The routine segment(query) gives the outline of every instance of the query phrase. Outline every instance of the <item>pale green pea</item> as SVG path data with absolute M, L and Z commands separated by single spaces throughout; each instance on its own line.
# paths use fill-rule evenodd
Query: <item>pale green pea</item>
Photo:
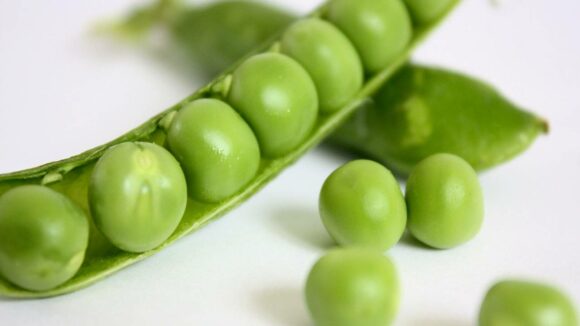
M 412 23 L 406 8 L 401 0 L 334 0 L 329 3 L 327 16 L 330 21 L 343 31 L 356 47 L 362 59 L 363 64 L 368 73 L 373 73 L 388 66 L 405 50 L 412 37 Z
M 447 154 L 435 154 L 420 162 L 412 172 L 407 182 L 406 197 L 408 212 L 408 224 L 411 234 L 420 241 L 434 248 L 445 249 L 454 247 L 464 243 L 476 236 L 482 225 L 484 214 L 484 204 L 482 190 L 476 173 L 470 165 L 458 156 Z
M 395 267 L 392 261 L 377 251 L 359 248 L 334 249 L 318 261 L 309 273 L 305 288 L 307 305 L 316 326 L 388 326 L 394 321 L 399 307 L 400 295 L 399 283 Z
M 334 112 L 343 106 L 354 97 L 363 84 L 363 68 L 357 53 L 350 41 L 343 33 L 331 24 L 316 18 L 312 18 L 299 21 L 287 29 L 281 40 L 281 52 L 288 55 L 303 65 L 312 78 L 318 91 L 321 112 Z
M 54 288 L 64 283 L 75 275 L 82 264 L 84 259 L 89 237 L 89 224 L 86 214 L 75 204 L 65 196 L 47 187 L 31 185 L 14 188 L 0 197 L 0 274 L 12 283 L 31 291 L 42 291 Z
M 92 174 L 89 189 L 89 200 L 92 215 L 96 225 L 106 238 L 119 248 L 131 252 L 143 252 L 158 247 L 174 232 L 182 218 L 187 204 L 187 190 L 185 177 L 178 162 L 166 149 L 153 143 L 135 142 L 127 142 L 112 147 L 106 151 L 97 163 Z
M 331 236 L 341 245 L 355 245 L 368 247 L 380 250 L 388 249 L 398 242 L 404 232 L 406 223 L 406 208 L 404 198 L 398 183 L 389 170 L 375 162 L 367 160 L 357 160 L 346 164 L 335 171 L 327 178 L 320 192 L 319 208 L 323 223 Z
M 255 136 L 250 128 L 237 112 L 224 102 L 214 99 L 200 99 L 189 104 L 180 110 L 175 117 L 169 130 L 167 139 L 169 146 L 183 166 L 187 179 L 190 196 L 199 200 L 207 202 L 218 202 L 235 194 L 255 176 L 260 164 L 260 155 L 259 146 Z
M 509 280 L 510 281 L 502 281 L 494 285 L 487 293 L 481 307 L 479 317 L 479 326 L 578 326 L 578 321 L 576 311 L 574 305 L 568 297 L 557 289 L 547 285 L 533 282 Z
M 311 78 L 302 66 L 288 56 L 276 53 L 264 53 L 252 57 L 240 65 L 234 72 L 228 97 L 228 101 L 244 118 L 256 133 L 262 154 L 269 158 L 275 158 L 288 153 L 294 149 L 309 135 L 315 124 L 318 111 L 318 100 L 316 88 Z

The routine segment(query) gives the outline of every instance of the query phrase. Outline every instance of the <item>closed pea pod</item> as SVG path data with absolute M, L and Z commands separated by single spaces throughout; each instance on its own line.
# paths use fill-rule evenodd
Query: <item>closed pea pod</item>
M 527 281 L 507 280 L 499 282 L 492 287 L 487 293 L 481 307 L 479 317 L 479 326 L 578 326 L 578 320 L 574 306 L 568 297 L 557 289 L 548 285 Z
M 309 274 L 305 288 L 307 305 L 316 326 L 386 326 L 392 323 L 398 311 L 400 292 L 398 277 L 394 264 L 386 257 L 377 251 L 359 248 L 334 249 L 317 261 Z
M 341 245 L 352 245 L 363 246 L 381 250 L 386 250 L 398 242 L 404 232 L 407 218 L 404 198 L 396 180 L 386 168 L 376 162 L 365 160 L 357 160 L 346 164 L 335 171 L 327 178 L 320 192 L 319 207 L 321 217 L 325 227 L 333 238 Z
M 296 60 L 305 67 L 315 83 L 318 93 L 321 112 L 333 112 L 348 102 L 363 85 L 363 68 L 357 53 L 350 41 L 332 24 L 316 18 L 310 18 L 296 23 L 287 29 L 281 40 L 281 51 Z
M 184 213 L 187 201 L 187 189 L 184 175 L 177 161 L 167 150 L 156 144 L 140 142 L 125 142 L 110 148 L 97 163 L 93 172 L 89 189 L 89 201 L 93 218 L 100 231 L 116 246 L 126 251 L 141 252 L 155 248 L 165 241 L 175 230 Z
M 13 283 L 23 288 L 34 291 L 42 291 L 54 288 L 72 278 L 83 263 L 89 236 L 89 224 L 85 213 L 65 196 L 47 187 L 32 185 L 16 187 L 4 194 L 0 199 L 0 274 Z
M 408 224 L 411 234 L 420 241 L 434 248 L 445 249 L 455 247 L 472 239 L 480 230 L 483 220 L 484 212 L 483 195 L 476 173 L 470 165 L 459 157 L 449 154 L 436 154 L 424 160 L 415 167 L 407 182 L 406 197 L 408 212 Z
M 171 149 L 183 166 L 187 179 L 190 196 L 197 199 L 208 202 L 218 202 L 236 193 L 255 176 L 260 164 L 260 155 L 259 146 L 255 136 L 244 120 L 228 105 L 221 101 L 213 99 L 201 99 L 193 102 L 179 111 L 175 117 L 169 130 L 167 140 Z
M 412 37 L 412 24 L 407 10 L 401 0 L 334 0 L 329 3 L 327 18 L 346 34 L 356 47 L 362 59 L 363 64 L 367 72 L 373 73 L 389 65 L 399 55 L 405 50 Z
M 228 99 L 232 105 L 245 119 L 256 133 L 263 155 L 270 158 L 274 158 L 287 153 L 295 148 L 308 136 L 316 121 L 318 109 L 318 99 L 315 85 L 306 71 L 297 62 L 285 55 L 274 53 L 266 53 L 254 56 L 244 62 L 234 71 Z

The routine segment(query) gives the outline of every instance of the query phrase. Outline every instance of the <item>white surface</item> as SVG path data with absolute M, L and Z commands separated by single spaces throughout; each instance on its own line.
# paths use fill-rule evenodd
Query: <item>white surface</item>
M 544 280 L 564 288 L 580 306 L 580 215 L 578 186 L 580 182 L 580 99 L 580 1 L 503 0 L 497 9 L 484 0 L 467 0 L 415 55 L 418 60 L 458 69 L 486 79 L 515 101 L 550 119 L 553 133 L 539 140 L 525 155 L 480 177 L 485 190 L 487 215 L 484 228 L 475 241 L 451 251 L 429 251 L 404 241 L 389 252 L 398 265 L 404 293 L 397 325 L 474 326 L 481 297 L 493 281 L 506 277 L 521 277 Z M 331 243 L 317 216 L 317 195 L 324 178 L 346 159 L 316 149 L 239 209 L 149 259 L 81 291 L 52 299 L 16 301 L 0 299 L 0 325 L 98 325 L 311 325 L 302 301 L 302 287 L 309 268 Z M 190 93 L 197 84 L 136 50 L 119 47 L 87 36 L 87 27 L 97 19 L 121 13 L 134 3 L 128 0 L 86 1 L 18 1 L 0 0 L 0 173 L 21 169 L 72 155 L 117 137 Z M 302 0 L 283 4 L 304 11 L 315 6 L 317 2 Z

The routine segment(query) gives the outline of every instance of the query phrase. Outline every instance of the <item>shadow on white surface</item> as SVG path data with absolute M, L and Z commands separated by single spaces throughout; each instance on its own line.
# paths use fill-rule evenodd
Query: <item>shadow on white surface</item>
M 303 292 L 301 288 L 277 286 L 277 287 L 262 289 L 253 295 L 254 302 L 259 312 L 271 320 L 272 325 L 291 326 L 312 326 L 305 305 Z
M 293 241 L 301 245 L 305 245 L 319 249 L 331 249 L 335 244 L 326 231 L 323 226 L 317 211 L 313 208 L 301 207 L 297 205 L 293 205 L 289 207 L 281 207 L 272 213 L 271 223 L 277 233 L 279 233 Z

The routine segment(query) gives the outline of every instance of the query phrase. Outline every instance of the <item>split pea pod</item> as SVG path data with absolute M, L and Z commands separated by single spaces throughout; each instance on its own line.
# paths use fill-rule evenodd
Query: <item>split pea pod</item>
M 331 144 L 379 161 L 404 175 L 409 173 L 417 163 L 436 153 L 452 153 L 465 159 L 478 171 L 491 168 L 510 160 L 529 148 L 538 136 L 549 131 L 546 121 L 514 104 L 488 85 L 469 76 L 440 68 L 436 69 L 410 63 L 373 96 L 373 103 L 368 103 L 333 134 Z M 165 21 L 172 33 L 176 47 L 186 49 L 189 55 L 183 65 L 199 65 L 204 73 L 212 74 L 202 63 L 229 52 L 231 62 L 235 61 L 235 54 L 251 50 L 251 43 L 260 44 L 268 33 L 275 34 L 273 26 L 280 11 L 251 1 L 227 1 L 205 7 L 181 8 L 174 11 L 178 17 L 195 16 L 212 17 L 211 21 L 200 20 L 186 24 L 186 19 Z M 346 78 L 342 76 L 361 76 L 357 71 L 361 69 L 344 45 L 345 41 L 332 30 L 337 29 L 316 18 L 296 22 L 282 34 L 281 51 L 292 56 L 308 70 L 317 86 L 321 111 L 332 111 L 348 100 L 361 81 L 360 77 Z M 414 27 L 420 26 L 436 20 L 453 5 L 453 0 L 405 0 Z M 227 19 L 240 9 L 252 14 L 230 21 L 224 26 L 215 23 L 220 18 Z M 340 9 L 333 14 L 334 19 L 340 20 L 340 12 L 355 10 Z M 329 55 L 341 54 L 341 60 L 330 60 Z M 293 47 L 294 43 L 302 44 L 299 52 Z M 214 38 L 204 33 L 209 27 Z M 350 3 L 342 2 L 341 7 L 347 7 Z M 327 36 L 323 39 L 319 39 L 322 32 Z M 244 43 L 236 42 L 238 38 L 244 39 Z M 341 51 L 328 51 L 328 49 L 344 49 Z M 245 33 L 249 28 L 255 33 Z M 316 28 L 320 33 L 310 33 Z M 230 45 L 223 48 L 222 43 Z
M 376 73 L 366 75 L 358 90 L 336 110 L 320 114 L 319 99 L 320 79 L 313 78 L 310 71 L 290 54 L 279 53 L 280 42 L 270 44 L 183 100 L 132 131 L 109 143 L 68 159 L 28 170 L 0 175 L 0 194 L 1 212 L 15 212 L 34 221 L 43 221 L 45 211 L 19 209 L 19 201 L 6 199 L 13 192 L 33 185 L 54 197 L 64 198 L 85 214 L 75 213 L 81 233 L 63 234 L 64 240 L 69 241 L 88 229 L 88 249 L 84 250 L 85 236 L 78 240 L 79 253 L 68 253 L 54 269 L 34 270 L 32 280 L 40 275 L 46 283 L 28 283 L 12 276 L 11 266 L 18 266 L 18 253 L 43 260 L 52 255 L 53 251 L 43 251 L 41 247 L 31 247 L 24 251 L 12 251 L 13 243 L 5 239 L 0 244 L 0 253 L 16 252 L 1 261 L 0 295 L 27 298 L 55 296 L 78 290 L 153 254 L 225 213 L 255 193 L 285 168 L 322 141 L 406 62 L 413 48 L 435 27 L 437 22 L 416 26 L 409 41 L 379 69 L 375 66 Z M 308 17 L 326 21 L 327 14 L 338 2 L 329 1 Z M 372 45 L 355 41 L 360 35 L 344 36 L 353 44 L 359 44 L 356 53 L 373 50 L 360 47 Z M 0 213 L 0 224 L 7 228 L 15 221 L 12 214 Z M 360 16 L 352 15 L 353 25 L 360 25 Z M 231 173 L 231 177 L 221 178 L 222 173 Z M 377 0 L 391 3 L 401 0 Z M 388 18 L 388 13 L 381 13 L 381 17 Z M 30 206 L 43 204 L 35 201 Z M 406 15 L 397 10 L 396 15 Z M 48 282 L 50 275 L 54 281 Z

